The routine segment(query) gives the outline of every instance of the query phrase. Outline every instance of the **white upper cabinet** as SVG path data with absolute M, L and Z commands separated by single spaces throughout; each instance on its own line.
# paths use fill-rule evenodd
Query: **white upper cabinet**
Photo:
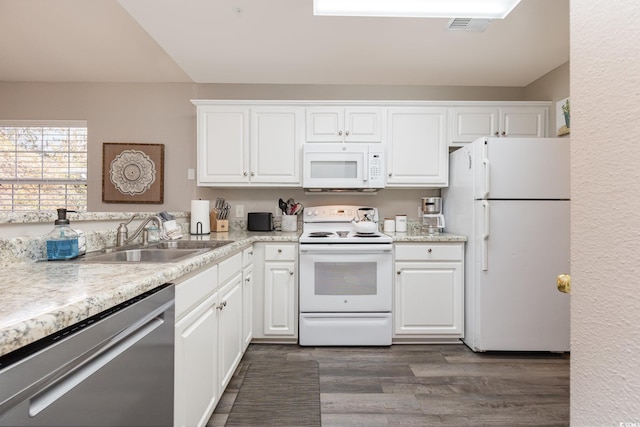
M 470 142 L 478 138 L 490 136 L 499 137 L 547 137 L 547 118 L 549 109 L 547 105 L 513 105 L 511 106 L 457 106 L 451 108 L 451 133 L 450 144 L 454 146 Z
M 198 161 L 197 170 L 197 185 L 216 185 L 233 183 L 249 184 L 249 108 L 237 106 L 199 106 L 197 114 L 197 157 Z
M 288 184 L 301 185 L 301 146 L 303 139 L 304 112 L 303 108 L 287 107 L 257 107 L 251 109 L 250 158 L 251 158 L 250 179 L 252 183 Z
M 306 109 L 306 142 L 382 142 L 382 108 L 376 107 L 330 107 L 311 107 Z
M 198 170 L 198 185 L 205 186 L 301 186 L 301 146 L 304 136 L 304 109 L 296 106 L 248 106 L 226 105 L 199 105 L 197 114 L 198 126 L 197 146 Z
M 387 111 L 387 187 L 446 187 L 448 183 L 448 170 L 447 121 L 448 109 L 436 107 L 391 107 Z

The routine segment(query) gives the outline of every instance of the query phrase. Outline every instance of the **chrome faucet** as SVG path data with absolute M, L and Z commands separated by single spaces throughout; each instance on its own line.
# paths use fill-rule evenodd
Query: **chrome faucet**
M 158 229 L 161 229 L 163 221 L 159 216 L 155 215 L 147 217 L 143 221 L 133 233 L 129 238 L 128 233 L 127 225 L 139 214 L 135 213 L 126 223 L 121 223 L 117 231 L 117 241 L 116 246 L 122 246 L 131 243 L 135 239 L 142 233 L 142 244 L 144 245 L 148 244 L 148 234 L 145 228 L 149 222 L 154 221 L 157 223 Z

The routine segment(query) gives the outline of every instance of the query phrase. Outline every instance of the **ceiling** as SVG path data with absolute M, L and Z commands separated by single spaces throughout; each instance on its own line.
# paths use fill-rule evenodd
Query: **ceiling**
M 158 82 L 399 85 L 458 86 L 525 86 L 569 60 L 569 0 L 523 0 L 506 19 L 492 21 L 484 32 L 448 31 L 449 19 L 325 17 L 313 17 L 311 0 L 0 0 L 0 81 L 55 82 Z

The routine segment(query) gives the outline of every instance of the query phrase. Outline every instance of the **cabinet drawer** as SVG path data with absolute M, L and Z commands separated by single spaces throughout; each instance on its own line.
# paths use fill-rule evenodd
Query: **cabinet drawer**
M 421 261 L 426 260 L 430 261 L 433 260 L 443 261 L 452 260 L 458 261 L 462 259 L 463 253 L 462 245 L 456 244 L 431 243 L 429 244 L 417 244 L 395 245 L 395 260 L 400 261 L 405 260 L 410 261 L 417 260 Z
M 245 249 L 244 249 L 242 253 L 243 267 L 245 267 L 252 264 L 253 260 L 253 246 L 250 247 Z
M 278 245 L 273 244 L 265 246 L 265 260 L 274 261 L 274 260 L 278 261 L 285 260 L 294 261 L 296 258 L 296 245 L 290 245 L 284 244 Z
M 175 318 L 177 319 L 189 309 L 194 306 L 214 292 L 218 285 L 218 266 L 215 265 L 189 278 L 182 282 L 177 283 L 175 290 L 175 307 L 176 313 Z
M 238 253 L 227 259 L 223 261 L 218 264 L 218 280 L 221 285 L 225 283 L 229 279 L 240 272 L 242 269 L 242 254 Z

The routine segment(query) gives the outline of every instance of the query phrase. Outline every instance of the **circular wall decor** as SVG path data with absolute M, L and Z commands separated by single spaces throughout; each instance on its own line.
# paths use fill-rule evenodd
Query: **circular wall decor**
M 114 185 L 117 190 L 124 194 L 135 195 L 142 194 L 148 190 L 154 182 L 156 178 L 156 170 L 154 162 L 148 155 L 141 151 L 137 150 L 124 150 L 114 158 L 110 165 L 110 180 Z

